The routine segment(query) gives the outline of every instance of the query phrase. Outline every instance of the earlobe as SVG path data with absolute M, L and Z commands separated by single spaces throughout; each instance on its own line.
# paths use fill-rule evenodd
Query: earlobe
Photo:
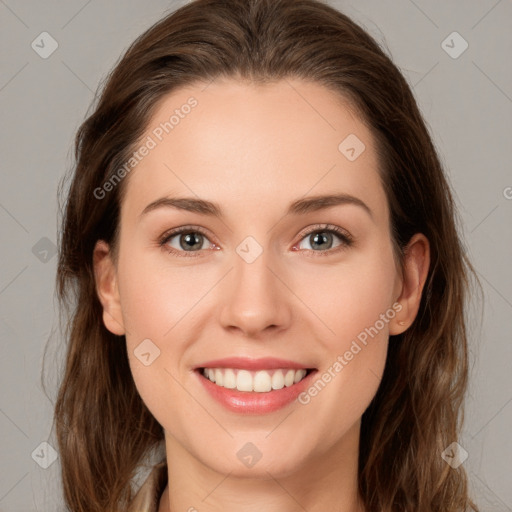
M 117 282 L 117 272 L 111 256 L 109 245 L 104 240 L 98 240 L 93 251 L 93 261 L 96 289 L 98 296 L 103 308 L 103 321 L 106 328 L 115 335 L 124 335 L 125 331 Z
M 390 324 L 390 335 L 402 334 L 413 322 L 418 312 L 425 283 L 427 277 L 430 264 L 430 246 L 427 238 L 422 233 L 417 233 L 411 239 L 405 250 L 404 259 L 404 272 L 400 296 L 396 300 L 402 306 L 400 311 Z

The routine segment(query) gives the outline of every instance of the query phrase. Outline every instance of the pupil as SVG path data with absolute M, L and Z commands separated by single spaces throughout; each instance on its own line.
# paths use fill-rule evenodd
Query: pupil
M 200 249 L 201 245 L 201 241 L 200 237 L 203 235 L 194 233 L 187 233 L 189 234 L 182 235 L 180 240 L 180 244 L 183 249 L 192 248 L 196 245 L 198 245 Z M 186 245 L 182 244 L 184 239 Z
M 318 233 L 317 233 L 313 235 L 314 239 L 312 246 L 314 248 L 315 245 L 321 247 L 323 246 L 318 243 L 322 244 L 322 243 L 326 244 L 327 242 L 328 246 L 328 249 L 332 245 L 328 243 L 333 235 L 329 234 L 325 233 L 326 234 Z

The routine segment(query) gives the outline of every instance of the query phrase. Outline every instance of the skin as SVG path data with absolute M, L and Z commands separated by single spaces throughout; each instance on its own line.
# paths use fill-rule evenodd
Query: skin
M 130 367 L 139 393 L 164 430 L 170 481 L 160 501 L 159 511 L 257 511 L 282 512 L 335 510 L 342 512 L 364 511 L 357 494 L 357 463 L 361 417 L 378 389 L 386 359 L 389 336 L 405 332 L 416 316 L 430 261 L 428 240 L 420 233 L 409 242 L 403 278 L 393 257 L 387 200 L 380 180 L 373 136 L 342 98 L 318 84 L 292 79 L 261 85 L 219 79 L 205 88 L 205 83 L 171 92 L 161 103 L 148 128 L 145 137 L 193 95 L 199 103 L 130 173 L 121 209 L 118 261 L 114 261 L 108 244 L 98 240 L 94 253 L 96 280 L 105 326 L 113 333 L 126 336 Z M 246 415 L 226 410 L 206 393 L 192 369 L 201 362 L 231 356 L 288 358 L 325 371 L 350 348 L 352 341 L 396 303 L 401 303 L 401 309 L 306 406 L 295 402 L 278 411 L 262 415 Z M 140 216 L 147 204 L 163 196 L 192 196 L 218 203 L 225 215 L 220 219 L 197 213 L 162 207 Z M 350 194 L 362 200 L 372 210 L 372 216 L 355 204 L 343 204 L 301 215 L 285 215 L 288 205 L 299 198 L 338 193 Z M 157 241 L 169 229 L 187 225 L 200 226 L 207 232 L 200 250 L 182 249 L 179 234 L 168 242 L 179 254 L 169 253 Z M 313 249 L 316 240 L 307 231 L 322 230 L 324 224 L 334 224 L 349 232 L 355 242 L 339 250 L 343 243 L 335 233 L 322 247 Z M 351 162 L 337 149 L 348 134 L 356 134 L 367 149 Z M 147 337 L 160 349 L 160 356 L 147 367 L 133 355 L 136 348 Z M 252 236 L 264 251 L 253 263 L 247 263 L 235 250 L 247 236 Z M 251 469 L 242 464 L 236 454 L 248 441 L 254 444 L 263 456 Z

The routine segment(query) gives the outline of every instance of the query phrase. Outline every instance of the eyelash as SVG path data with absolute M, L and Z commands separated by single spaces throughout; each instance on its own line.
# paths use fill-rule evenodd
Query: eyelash
M 302 234 L 298 243 L 293 246 L 298 245 L 303 239 L 313 234 L 322 233 L 333 233 L 339 237 L 342 243 L 337 247 L 323 251 L 315 251 L 311 249 L 304 249 L 316 255 L 313 257 L 331 255 L 352 246 L 354 241 L 352 236 L 347 232 L 337 226 L 330 224 L 316 225 L 308 231 Z M 196 257 L 200 256 L 201 251 L 183 251 L 177 250 L 166 245 L 173 237 L 184 233 L 189 234 L 198 233 L 208 238 L 208 234 L 200 226 L 184 226 L 182 227 L 173 229 L 163 234 L 158 241 L 159 246 L 169 253 L 177 255 L 179 257 Z

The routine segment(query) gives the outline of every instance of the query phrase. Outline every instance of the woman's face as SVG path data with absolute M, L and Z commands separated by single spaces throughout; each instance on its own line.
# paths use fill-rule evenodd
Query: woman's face
M 319 85 L 291 79 L 261 86 L 228 80 L 179 90 L 167 96 L 159 106 L 141 143 L 140 162 L 129 172 L 121 210 L 119 252 L 110 299 L 105 303 L 104 322 L 111 331 L 126 335 L 129 360 L 135 384 L 147 407 L 166 431 L 167 450 L 190 454 L 197 463 L 231 475 L 284 475 L 327 455 L 357 451 L 360 418 L 378 389 L 385 363 L 389 335 L 397 332 L 402 284 L 393 256 L 386 197 L 379 178 L 374 141 L 368 128 L 331 92 Z M 200 373 L 205 366 L 222 382 L 213 383 Z M 302 376 L 298 369 L 311 370 L 301 382 L 291 383 Z M 185 228 L 184 233 L 170 234 L 176 228 Z M 217 361 L 226 358 L 243 358 L 232 361 Z

